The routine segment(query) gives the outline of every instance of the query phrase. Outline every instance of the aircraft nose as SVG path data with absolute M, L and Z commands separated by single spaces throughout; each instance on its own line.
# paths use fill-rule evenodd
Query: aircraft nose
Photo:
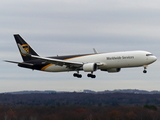
M 151 62 L 155 62 L 157 59 L 157 57 L 155 56 L 150 56 L 150 60 Z
M 153 59 L 154 59 L 155 62 L 157 59 L 157 57 L 155 55 Z

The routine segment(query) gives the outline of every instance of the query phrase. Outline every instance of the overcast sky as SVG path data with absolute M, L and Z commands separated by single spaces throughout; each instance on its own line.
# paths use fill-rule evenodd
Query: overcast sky
M 14 40 L 13 34 L 19 34 L 33 47 L 36 52 L 42 56 L 66 55 L 71 54 L 91 53 L 93 52 L 92 48 L 96 48 L 100 52 L 124 51 L 137 50 L 145 50 L 150 52 L 159 58 L 160 54 L 160 4 L 159 0 L 66 0 L 16 0 L 12 1 L 8 0 L 0 1 L 0 74 L 0 92 L 4 92 L 26 90 L 42 90 L 75 91 L 80 91 L 86 89 L 98 91 L 120 89 L 127 89 L 160 90 L 160 79 L 159 68 L 160 64 L 159 60 L 149 66 L 147 74 L 143 74 L 143 67 L 122 69 L 120 73 L 110 73 L 98 71 L 96 72 L 97 78 L 93 79 L 87 77 L 87 73 L 81 72 L 83 76 L 81 80 L 73 77 L 73 72 L 55 73 L 50 73 L 38 71 L 33 71 L 28 69 L 20 68 L 15 64 L 6 63 L 2 60 L 12 60 L 21 62 L 22 60 Z

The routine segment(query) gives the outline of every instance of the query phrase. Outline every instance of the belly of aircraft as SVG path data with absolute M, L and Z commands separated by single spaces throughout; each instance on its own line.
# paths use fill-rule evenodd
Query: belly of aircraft
M 67 66 L 61 66 L 55 65 L 51 65 L 47 67 L 44 71 L 51 72 L 58 72 L 69 71 L 73 71 L 71 69 L 67 68 L 65 67 Z

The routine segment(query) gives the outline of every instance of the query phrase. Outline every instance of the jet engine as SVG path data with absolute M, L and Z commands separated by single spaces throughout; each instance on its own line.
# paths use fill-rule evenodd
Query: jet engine
M 98 68 L 96 63 L 87 63 L 83 65 L 83 70 L 86 72 L 92 72 L 97 70 L 97 68 Z

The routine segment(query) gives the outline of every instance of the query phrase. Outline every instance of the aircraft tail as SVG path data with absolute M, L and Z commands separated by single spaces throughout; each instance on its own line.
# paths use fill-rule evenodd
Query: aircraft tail
M 38 56 L 38 55 L 30 46 L 19 34 L 15 34 L 14 37 L 16 41 L 17 45 L 21 55 L 24 62 L 27 61 L 35 59 L 36 58 L 33 58 L 22 53 L 21 50 L 20 46 L 28 53 L 32 55 Z

